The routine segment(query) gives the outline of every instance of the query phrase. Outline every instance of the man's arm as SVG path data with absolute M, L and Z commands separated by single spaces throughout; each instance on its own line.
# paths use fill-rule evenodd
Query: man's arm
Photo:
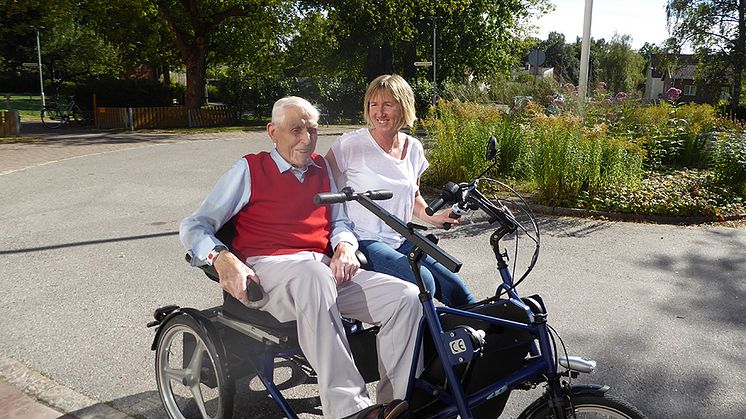
M 218 246 L 228 247 L 214 236 L 216 232 L 250 201 L 250 175 L 246 159 L 240 159 L 219 180 L 200 206 L 195 212 L 181 222 L 180 229 L 180 238 L 183 244 L 192 256 L 192 265 L 197 266 L 212 263 L 218 273 L 220 280 L 220 286 L 235 298 L 247 304 L 248 300 L 246 293 L 246 277 L 258 282 L 253 271 L 228 250 L 221 250 L 217 255 L 212 251 Z
M 331 208 L 332 226 L 332 230 L 330 234 L 330 242 L 334 250 L 334 254 L 330 263 L 330 267 L 337 283 L 340 284 L 349 280 L 354 276 L 360 266 L 360 264 L 355 253 L 358 247 L 357 239 L 352 231 L 352 224 L 347 216 L 344 204 L 333 204 Z M 331 192 L 337 192 L 338 190 L 329 161 L 327 161 L 327 169 L 330 181 Z

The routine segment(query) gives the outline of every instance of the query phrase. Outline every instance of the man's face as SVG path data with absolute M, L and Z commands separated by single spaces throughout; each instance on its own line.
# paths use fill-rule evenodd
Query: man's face
M 293 166 L 299 168 L 304 166 L 314 151 L 317 141 L 317 121 L 301 108 L 294 106 L 289 106 L 285 108 L 285 114 L 284 118 L 278 126 L 272 123 L 267 125 L 267 130 L 270 137 L 274 143 L 279 154 L 289 163 Z

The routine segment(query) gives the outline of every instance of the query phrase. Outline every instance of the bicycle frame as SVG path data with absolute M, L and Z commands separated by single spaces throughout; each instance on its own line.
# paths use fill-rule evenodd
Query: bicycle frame
M 435 414 L 432 418 L 443 418 L 454 417 L 457 413 L 462 419 L 471 418 L 470 408 L 515 388 L 526 381 L 543 375 L 554 376 L 557 372 L 553 349 L 544 314 L 535 314 L 519 297 L 513 286 L 512 276 L 499 249 L 499 240 L 509 231 L 501 226 L 492 236 L 490 240 L 498 262 L 498 268 L 502 281 L 497 290 L 497 297 L 501 286 L 508 292 L 510 303 L 524 310 L 529 319 L 530 323 L 523 323 L 449 307 L 435 307 L 432 296 L 425 288 L 419 270 L 419 259 L 426 253 L 452 271 L 457 272 L 462 264 L 412 227 L 408 226 L 364 195 L 356 195 L 354 199 L 415 245 L 408 255 L 409 262 L 417 281 L 420 292 L 420 300 L 423 306 L 423 322 L 427 324 L 437 353 L 452 392 L 448 393 L 436 385 L 420 378 L 414 377 L 419 357 L 414 357 L 410 375 L 410 382 L 407 393 L 407 399 L 411 398 L 415 387 L 435 395 L 448 406 Z M 454 369 L 455 366 L 471 361 L 478 353 L 463 335 L 457 331 L 449 332 L 443 330 L 439 314 L 447 314 L 481 321 L 511 329 L 525 330 L 535 337 L 535 344 L 531 345 L 530 352 L 531 357 L 521 369 L 472 394 L 466 394 Z M 424 334 L 422 322 L 418 331 L 417 345 L 421 355 Z M 457 355 L 451 345 L 464 345 L 464 350 Z

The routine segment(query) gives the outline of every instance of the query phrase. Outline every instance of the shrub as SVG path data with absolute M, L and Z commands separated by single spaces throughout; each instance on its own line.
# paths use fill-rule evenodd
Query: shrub
M 456 101 L 448 102 L 441 100 L 430 111 L 428 118 L 422 120 L 421 124 L 427 131 L 432 142 L 428 151 L 428 158 L 431 167 L 425 172 L 423 182 L 431 186 L 439 187 L 448 181 L 467 181 L 475 177 L 488 167 L 489 163 L 485 159 L 486 142 L 489 136 L 497 134 L 504 114 L 493 106 Z
M 714 142 L 711 153 L 710 166 L 718 180 L 724 184 L 731 185 L 737 193 L 746 196 L 746 134 L 737 135 L 721 134 Z
M 607 138 L 606 126 L 600 125 L 590 129 L 582 129 L 579 118 L 569 116 L 559 117 L 547 117 L 539 116 L 532 121 L 530 140 L 532 179 L 539 190 L 543 202 L 549 205 L 574 206 L 583 191 L 592 197 L 599 190 L 613 184 L 633 184 L 640 179 L 642 172 L 642 154 L 640 150 L 626 141 Z
M 721 217 L 740 214 L 746 212 L 743 200 L 737 196 L 728 188 L 721 186 L 712 172 L 692 169 L 665 172 L 649 172 L 644 180 L 636 184 L 611 186 L 603 189 L 594 197 L 583 195 L 579 203 L 580 207 L 596 210 L 647 215 L 688 216 L 706 216 Z

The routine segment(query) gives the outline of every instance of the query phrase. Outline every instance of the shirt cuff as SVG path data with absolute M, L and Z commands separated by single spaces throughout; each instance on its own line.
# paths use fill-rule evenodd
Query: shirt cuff
M 197 260 L 198 260 L 203 264 L 207 264 L 207 260 L 208 256 L 217 245 L 224 246 L 224 244 L 210 236 L 205 236 L 197 242 L 193 249 L 193 253 Z
M 337 234 L 331 238 L 331 242 L 332 250 L 336 249 L 338 244 L 343 241 L 349 243 L 352 247 L 355 252 L 358 248 L 358 243 L 356 238 L 354 234 L 348 231 L 344 231 Z

